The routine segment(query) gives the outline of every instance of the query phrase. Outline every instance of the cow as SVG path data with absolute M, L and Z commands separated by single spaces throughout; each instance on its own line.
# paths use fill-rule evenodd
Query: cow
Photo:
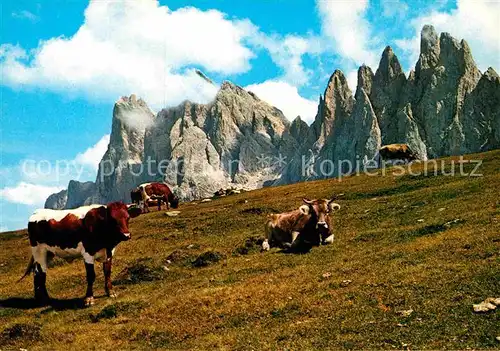
M 141 212 L 139 208 L 129 207 L 121 202 L 114 202 L 107 205 L 95 205 L 85 206 L 69 210 L 58 210 L 42 209 L 36 210 L 29 219 L 28 228 L 28 235 L 32 254 L 27 268 L 21 280 L 34 271 L 34 291 L 35 299 L 41 303 L 48 303 L 49 297 L 46 287 L 46 273 L 49 256 L 57 256 L 66 259 L 83 256 L 86 271 L 87 287 L 85 298 L 85 306 L 94 305 L 93 290 L 93 284 L 95 280 L 94 261 L 102 262 L 105 280 L 105 291 L 108 296 L 112 297 L 116 296 L 112 290 L 111 276 L 112 260 L 116 247 L 120 242 L 129 240 L 131 236 L 128 226 L 130 218 L 138 216 Z
M 262 244 L 262 250 L 267 251 L 272 247 L 280 247 L 291 252 L 309 251 L 312 246 L 325 245 L 333 242 L 334 236 L 331 230 L 330 212 L 340 209 L 340 205 L 331 200 L 325 199 L 313 200 L 303 199 L 304 205 L 302 205 L 296 210 L 285 213 L 269 215 L 265 227 L 266 237 Z
M 140 185 L 135 189 L 131 191 L 131 197 L 132 201 L 141 205 L 141 203 L 145 212 L 149 212 L 149 204 L 156 201 L 158 206 L 158 210 L 161 210 L 161 203 L 165 201 L 167 210 L 169 209 L 169 205 L 173 208 L 178 208 L 179 199 L 174 195 L 170 189 L 167 184 L 158 182 L 152 182 L 150 183 L 144 183 Z
M 407 144 L 391 144 L 383 146 L 379 149 L 379 155 L 382 160 L 401 160 L 405 162 L 410 162 L 418 159 L 418 155 L 413 152 Z
M 131 201 L 133 204 L 137 204 L 139 207 L 142 203 L 142 194 L 141 189 L 137 188 L 133 189 L 130 194 L 131 200 Z

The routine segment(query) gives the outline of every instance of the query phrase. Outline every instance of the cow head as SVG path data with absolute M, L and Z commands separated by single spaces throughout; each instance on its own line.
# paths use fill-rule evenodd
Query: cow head
M 136 188 L 132 190 L 130 194 L 132 203 L 138 203 L 142 200 L 141 191 L 139 188 Z
M 129 207 L 121 202 L 115 202 L 107 205 L 92 209 L 86 216 L 84 221 L 89 232 L 100 232 L 105 235 L 110 241 L 117 242 L 129 240 L 131 237 L 128 226 L 130 218 L 136 217 L 141 214 L 141 210 L 136 207 Z
M 300 211 L 304 214 L 311 215 L 311 219 L 316 222 L 316 228 L 321 231 L 329 231 L 329 214 L 333 211 L 340 209 L 340 205 L 332 201 L 334 199 L 328 200 L 329 199 L 310 200 L 304 198 L 303 200 L 305 204 L 300 207 Z
M 172 194 L 171 199 L 169 199 L 170 206 L 175 209 L 176 208 L 178 208 L 179 202 L 179 198 Z

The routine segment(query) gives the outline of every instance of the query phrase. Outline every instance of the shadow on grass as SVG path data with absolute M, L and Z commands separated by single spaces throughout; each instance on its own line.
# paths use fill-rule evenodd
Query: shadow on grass
M 50 310 L 72 310 L 81 309 L 85 308 L 84 300 L 83 298 L 61 299 L 51 299 L 46 303 L 41 303 L 33 298 L 14 297 L 0 300 L 0 307 L 5 308 L 12 308 L 26 310 L 30 309 L 34 309 L 42 307 L 49 307 Z

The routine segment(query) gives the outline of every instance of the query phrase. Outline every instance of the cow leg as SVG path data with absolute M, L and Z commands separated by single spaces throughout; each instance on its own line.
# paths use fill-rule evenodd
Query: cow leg
M 271 244 L 273 240 L 273 227 L 270 221 L 268 221 L 265 226 L 265 234 L 266 236 L 262 244 L 262 248 L 261 251 L 269 251 L 271 247 Z
M 110 249 L 108 252 L 107 250 L 107 257 L 104 263 L 103 264 L 103 269 L 105 280 L 105 293 L 110 297 L 116 297 L 116 295 L 112 290 L 111 274 L 112 264 L 112 253 Z
M 294 245 L 293 244 L 296 240 L 299 235 L 299 232 L 295 231 L 293 232 L 292 233 L 292 240 L 290 244 L 290 245 Z
M 293 251 L 297 250 L 298 245 L 300 245 L 300 243 L 297 239 L 299 235 L 299 232 L 294 231 L 293 233 L 292 231 L 292 240 L 290 243 L 286 242 L 283 243 L 283 246 L 285 250 L 293 250 Z
M 32 253 L 35 264 L 34 269 L 34 291 L 35 299 L 41 303 L 48 303 L 49 299 L 48 293 L 46 289 L 46 282 L 47 260 L 47 251 L 44 247 L 37 246 L 32 248 Z
M 325 245 L 332 244 L 334 240 L 334 234 L 331 234 L 331 235 L 323 239 L 322 240 L 322 244 Z
M 34 272 L 34 291 L 35 299 L 42 304 L 46 304 L 49 300 L 49 296 L 46 287 L 46 270 L 44 270 L 41 264 L 37 263 L 36 262 Z
M 94 257 L 86 253 L 84 255 L 86 274 L 87 284 L 87 288 L 85 298 L 85 305 L 86 307 L 90 306 L 94 304 L 93 289 L 93 285 L 96 277 L 94 267 Z
M 264 241 L 262 243 L 262 247 L 261 251 L 269 251 L 270 249 L 270 245 L 268 239 L 264 239 Z
M 157 203 L 158 207 L 158 211 L 161 211 L 162 199 L 158 198 Z

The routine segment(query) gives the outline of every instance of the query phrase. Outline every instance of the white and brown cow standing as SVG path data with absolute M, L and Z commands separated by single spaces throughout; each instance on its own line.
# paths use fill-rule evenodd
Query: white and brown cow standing
M 325 199 L 313 200 L 303 199 L 305 204 L 301 206 L 296 210 L 290 212 L 270 215 L 265 225 L 266 237 L 262 245 L 262 250 L 268 250 L 274 246 L 298 252 L 303 251 L 308 251 L 313 246 L 317 246 L 321 244 L 329 244 L 333 242 L 334 236 L 332 229 L 330 215 L 332 211 L 340 209 L 340 205 L 331 200 Z
M 112 259 L 115 248 L 122 241 L 129 240 L 131 236 L 128 228 L 129 218 L 140 215 L 140 209 L 134 208 L 129 208 L 121 202 L 115 202 L 107 205 L 94 205 L 81 207 L 70 210 L 56 210 L 44 209 L 36 210 L 29 220 L 28 227 L 28 232 L 32 255 L 28 267 L 22 279 L 34 271 L 34 290 L 35 298 L 40 302 L 45 303 L 50 300 L 46 288 L 46 276 L 48 255 L 55 255 L 66 259 L 83 256 L 85 264 L 87 281 L 87 289 L 85 297 L 85 306 L 94 304 L 93 293 L 93 284 L 95 280 L 94 261 L 103 262 L 103 268 L 105 279 L 105 291 L 108 296 L 115 296 L 112 291 L 111 276 Z
M 165 202 L 167 210 L 169 209 L 169 204 L 173 209 L 178 207 L 179 200 L 173 193 L 167 184 L 158 182 L 152 182 L 150 183 L 144 183 L 138 186 L 138 187 L 131 191 L 131 198 L 132 202 L 137 204 L 142 207 L 145 212 L 149 212 L 149 203 L 156 202 L 159 210 L 161 210 L 161 206 L 162 202 Z

